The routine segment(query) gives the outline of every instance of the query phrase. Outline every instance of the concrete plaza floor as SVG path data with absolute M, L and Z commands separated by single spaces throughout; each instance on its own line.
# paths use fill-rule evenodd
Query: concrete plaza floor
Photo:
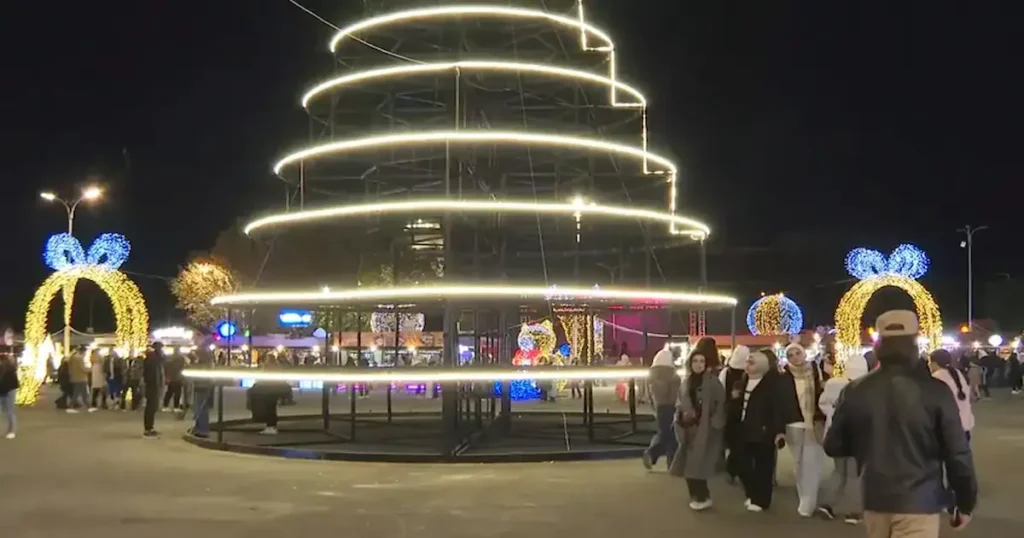
M 751 515 L 742 510 L 742 491 L 716 480 L 712 485 L 716 507 L 707 513 L 691 514 L 684 482 L 659 471 L 647 474 L 636 460 L 546 464 L 454 465 L 377 464 L 301 461 L 221 453 L 193 447 L 179 439 L 187 424 L 162 413 L 157 422 L 165 437 L 154 441 L 142 440 L 140 413 L 101 412 L 68 416 L 42 404 L 41 408 L 20 410 L 19 438 L 0 442 L 0 536 L 6 538 L 233 537 L 243 538 L 320 536 L 324 533 L 365 536 L 474 537 L 568 536 L 612 538 L 631 536 L 700 536 L 712 538 L 819 536 L 827 532 L 831 538 L 864 536 L 864 528 L 816 520 L 802 520 L 796 515 L 790 458 L 783 452 L 776 502 L 769 513 Z M 1006 538 L 1024 533 L 1024 399 L 1004 395 L 976 407 L 979 421 L 974 444 L 982 491 L 981 505 L 972 526 L 961 534 L 944 529 L 945 536 Z

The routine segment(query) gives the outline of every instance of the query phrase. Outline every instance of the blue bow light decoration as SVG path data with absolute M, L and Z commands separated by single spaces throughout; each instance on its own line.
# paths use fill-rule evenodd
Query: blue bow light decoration
M 903 276 L 915 280 L 926 274 L 929 266 L 929 259 L 925 253 L 914 245 L 906 244 L 900 244 L 888 257 L 877 251 L 865 248 L 858 248 L 851 251 L 846 258 L 846 268 L 851 275 L 862 280 L 888 274 Z
M 53 234 L 47 241 L 44 252 L 44 260 L 47 266 L 57 271 L 63 270 L 78 266 L 94 266 L 109 270 L 116 270 L 126 261 L 130 252 L 130 243 L 122 234 L 108 233 L 99 235 L 86 251 L 78 240 L 68 233 Z

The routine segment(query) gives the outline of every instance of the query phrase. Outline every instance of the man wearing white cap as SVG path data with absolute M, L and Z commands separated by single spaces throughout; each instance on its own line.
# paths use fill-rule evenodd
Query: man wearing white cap
M 935 538 L 939 536 L 940 514 L 947 507 L 943 471 L 955 495 L 956 506 L 951 523 L 955 529 L 968 525 L 977 502 L 977 484 L 970 450 L 952 394 L 942 382 L 920 373 L 918 367 L 918 318 L 912 311 L 898 310 L 884 313 L 877 320 L 876 331 L 879 336 L 875 349 L 879 369 L 849 383 L 837 402 L 824 445 L 826 453 L 833 458 L 854 458 L 863 469 L 864 520 L 869 538 Z

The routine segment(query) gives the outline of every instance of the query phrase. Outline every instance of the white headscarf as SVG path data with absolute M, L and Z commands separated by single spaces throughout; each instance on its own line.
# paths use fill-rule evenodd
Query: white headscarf
M 651 367 L 665 366 L 674 367 L 674 356 L 671 350 L 666 348 L 657 352 L 652 361 Z
M 750 349 L 746 346 L 742 345 L 738 345 L 731 354 L 728 363 L 728 367 L 736 369 L 745 369 L 747 359 L 750 355 Z

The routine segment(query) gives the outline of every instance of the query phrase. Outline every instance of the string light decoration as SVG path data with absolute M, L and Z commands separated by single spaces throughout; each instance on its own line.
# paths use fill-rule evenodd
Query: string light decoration
M 920 331 L 927 349 L 935 349 L 941 345 L 942 331 L 941 313 L 931 294 L 917 280 L 927 272 L 929 260 L 925 253 L 913 245 L 901 244 L 887 257 L 876 251 L 863 248 L 853 249 L 846 258 L 846 267 L 849 273 L 860 280 L 841 299 L 836 312 L 836 342 L 846 350 L 857 350 L 861 345 L 861 319 L 869 300 L 879 289 L 890 286 L 901 289 L 911 296 L 918 314 Z
M 25 352 L 19 372 L 31 373 L 31 378 L 22 379 L 23 385 L 41 381 L 46 374 L 45 359 L 40 352 L 47 337 L 47 321 L 51 300 L 60 291 L 64 300 L 64 324 L 69 326 L 73 306 L 75 286 L 80 279 L 94 281 L 110 299 L 116 323 L 115 336 L 116 346 L 131 349 L 144 349 L 148 342 L 149 317 L 143 297 L 137 286 L 118 269 L 127 259 L 130 249 L 128 241 L 119 234 L 101 234 L 86 251 L 71 234 L 63 233 L 49 237 L 43 256 L 47 265 L 55 270 L 36 291 L 28 307 L 25 326 Z M 23 405 L 34 403 L 34 398 L 26 397 Z
M 372 313 L 370 321 L 371 330 L 375 333 L 394 333 L 396 325 L 396 314 L 393 312 L 384 312 L 378 311 Z M 406 333 L 417 333 L 423 331 L 425 324 L 425 316 L 421 313 L 402 313 L 397 316 L 401 324 L 401 332 Z
M 588 337 L 586 328 L 588 316 L 582 313 L 570 312 L 558 314 L 558 319 L 564 331 L 572 352 L 577 353 L 584 348 L 584 339 Z M 588 346 L 592 357 L 596 353 L 602 353 L 604 349 L 604 322 L 597 317 L 593 317 L 593 332 L 590 336 L 591 340 Z M 591 357 L 577 357 L 584 364 L 589 364 Z
M 782 293 L 762 297 L 753 303 L 747 313 L 746 321 L 748 328 L 753 335 L 797 335 L 802 331 L 804 322 L 802 312 L 798 305 Z
M 203 258 L 192 261 L 183 267 L 169 285 L 176 299 L 178 308 L 184 311 L 195 326 L 209 326 L 219 319 L 225 317 L 224 309 L 215 307 L 210 304 L 211 299 L 217 296 L 237 292 L 240 288 L 239 278 L 227 265 L 213 258 Z

